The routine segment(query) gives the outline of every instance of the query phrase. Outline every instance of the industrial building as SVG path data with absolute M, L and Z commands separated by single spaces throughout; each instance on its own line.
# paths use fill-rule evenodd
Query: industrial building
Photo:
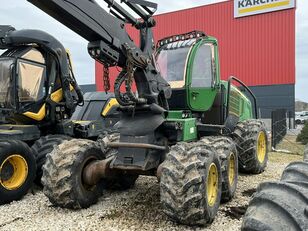
M 295 2 L 291 0 L 289 1 L 263 1 L 267 4 L 258 6 L 249 6 L 241 10 L 243 6 L 241 0 L 232 0 L 178 11 L 156 15 L 157 26 L 154 29 L 155 38 L 158 40 L 170 35 L 179 34 L 195 30 L 200 30 L 217 38 L 219 43 L 221 74 L 222 79 L 226 80 L 230 76 L 236 76 L 249 86 L 257 97 L 261 118 L 270 118 L 272 110 L 279 109 L 287 109 L 293 116 L 295 103 Z M 103 92 L 103 68 L 101 64 L 96 63 L 96 89 Z M 110 75 L 112 86 L 118 72 L 116 69 L 112 69 Z M 130 35 L 134 40 L 138 40 L 138 35 L 132 28 L 128 28 Z

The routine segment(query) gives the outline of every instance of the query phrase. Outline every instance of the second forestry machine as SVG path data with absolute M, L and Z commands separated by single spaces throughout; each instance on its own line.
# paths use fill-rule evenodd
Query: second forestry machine
M 120 105 L 121 119 L 117 125 L 118 133 L 108 133 L 97 142 L 86 140 L 72 140 L 63 143 L 49 155 L 43 169 L 44 193 L 52 203 L 61 207 L 77 209 L 88 207 L 97 201 L 104 187 L 117 184 L 123 188 L 131 188 L 139 175 L 157 176 L 160 182 L 160 193 L 162 209 L 172 219 L 180 223 L 191 225 L 203 225 L 213 221 L 221 201 L 228 201 L 233 197 L 237 183 L 238 169 L 248 173 L 261 173 L 267 165 L 267 136 L 263 122 L 257 119 L 257 109 L 255 97 L 243 83 L 233 76 L 227 81 L 221 81 L 218 51 L 218 43 L 215 38 L 198 31 L 168 37 L 155 44 L 152 29 L 157 25 L 153 16 L 157 8 L 157 4 L 141 0 L 122 0 L 120 4 L 113 0 L 104 0 L 110 9 L 110 14 L 94 0 L 27 0 L 89 41 L 88 50 L 91 57 L 104 65 L 104 82 L 106 91 L 110 89 L 108 67 L 120 67 L 121 71 L 115 81 L 114 92 L 117 100 Z M 136 45 L 125 29 L 129 25 L 140 31 L 140 46 Z M 251 95 L 251 100 L 242 93 L 238 88 L 230 83 L 235 80 L 242 88 Z M 137 88 L 136 93 L 131 89 L 134 81 Z M 123 8 L 123 4 L 130 8 L 129 12 Z M 132 15 L 137 14 L 138 18 Z
M 42 167 L 45 162 L 46 155 L 52 151 L 54 146 L 72 138 L 81 138 L 95 140 L 103 131 L 112 129 L 114 123 L 118 120 L 117 113 L 113 113 L 116 107 L 116 100 L 109 94 L 95 92 L 83 95 L 74 76 L 70 54 L 58 40 L 51 35 L 43 31 L 30 29 L 17 30 L 11 26 L 0 25 L 0 51 L 4 51 L 0 56 L 0 205 L 21 199 L 30 189 L 34 180 L 37 184 L 41 185 Z

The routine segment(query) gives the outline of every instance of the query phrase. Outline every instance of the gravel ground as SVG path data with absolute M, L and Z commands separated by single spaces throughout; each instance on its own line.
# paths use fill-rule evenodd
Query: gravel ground
M 33 192 L 28 194 L 23 200 L 6 205 L 0 206 L 0 230 L 102 230 L 106 231 L 121 230 L 196 230 L 239 230 L 241 223 L 241 218 L 252 195 L 259 183 L 266 181 L 279 179 L 282 172 L 288 163 L 294 161 L 302 159 L 302 156 L 278 153 L 270 153 L 270 160 L 266 171 L 260 175 L 240 175 L 238 185 L 237 192 L 234 198 L 231 202 L 221 205 L 215 221 L 211 225 L 202 228 L 198 227 L 191 228 L 186 226 L 177 225 L 171 221 L 162 213 L 159 202 L 159 186 L 155 178 L 147 177 L 140 177 L 134 189 L 123 192 L 106 192 L 96 205 L 84 210 L 75 211 L 53 207 L 52 205 L 40 190 L 34 188 Z

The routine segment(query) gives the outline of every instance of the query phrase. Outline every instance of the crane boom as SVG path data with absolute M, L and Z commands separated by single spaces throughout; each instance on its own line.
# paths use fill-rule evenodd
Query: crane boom
M 122 43 L 127 43 L 132 45 L 132 42 L 128 35 L 123 27 L 123 21 L 110 15 L 94 1 L 74 0 L 53 0 L 49 1 L 29 0 L 29 1 L 54 18 L 72 30 L 91 43 L 99 41 L 103 42 L 104 47 L 101 48 L 106 49 L 108 46 L 108 52 L 113 54 L 113 62 L 118 62 L 121 54 L 121 47 L 120 38 Z M 108 61 L 100 57 L 93 57 L 99 61 L 104 62 Z
M 27 0 L 84 38 L 89 41 L 88 50 L 91 57 L 108 67 L 111 66 L 120 66 L 123 70 L 117 78 L 114 91 L 117 99 L 122 106 L 151 104 L 154 103 L 167 108 L 167 100 L 171 95 L 171 89 L 168 83 L 161 77 L 159 72 L 156 68 L 154 55 L 155 47 L 152 30 L 155 25 L 155 21 L 152 17 L 157 7 L 157 4 L 141 0 L 126 0 L 120 1 L 126 5 L 140 17 L 140 19 L 136 18 L 123 8 L 120 4 L 113 0 L 104 0 L 112 10 L 110 14 L 104 9 L 94 0 Z M 130 24 L 140 31 L 140 46 L 137 46 L 127 33 L 125 25 Z M 133 79 L 135 80 L 137 87 L 139 98 L 132 93 L 131 86 Z M 126 93 L 120 93 L 120 86 L 125 83 Z

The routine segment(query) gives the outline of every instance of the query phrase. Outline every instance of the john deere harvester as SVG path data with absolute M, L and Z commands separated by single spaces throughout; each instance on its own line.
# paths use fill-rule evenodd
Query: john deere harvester
M 115 106 L 114 99 L 108 99 L 113 95 L 102 93 L 87 94 L 85 101 L 73 74 L 70 56 L 59 41 L 45 32 L 36 30 L 17 30 L 10 26 L 0 26 L 0 49 L 6 50 L 0 57 L 0 204 L 19 199 L 27 192 L 35 178 L 38 184 L 43 173 L 41 168 L 45 161 L 46 155 L 52 151 L 53 146 L 75 137 L 95 139 L 102 133 L 104 128 L 112 127 L 115 121 L 107 118 Z M 74 120 L 70 119 L 78 105 L 78 109 L 74 116 Z
M 160 192 L 162 209 L 172 219 L 180 223 L 192 225 L 209 223 L 213 221 L 221 201 L 228 201 L 233 197 L 237 183 L 238 170 L 249 173 L 261 173 L 267 164 L 267 135 L 262 121 L 258 120 L 255 98 L 249 89 L 240 81 L 233 77 L 226 81 L 221 80 L 217 39 L 199 31 L 167 37 L 155 45 L 151 29 L 157 25 L 153 16 L 158 4 L 141 0 L 125 0 L 118 3 L 112 0 L 104 0 L 111 9 L 109 14 L 93 0 L 27 0 L 89 41 L 88 50 L 91 57 L 104 65 L 104 74 L 105 90 L 109 88 L 108 68 L 114 66 L 123 68 L 115 82 L 114 91 L 116 98 L 120 105 L 121 119 L 117 127 L 119 132 L 108 134 L 97 142 L 86 140 L 73 140 L 62 143 L 48 157 L 43 169 L 44 193 L 54 205 L 66 208 L 85 208 L 96 202 L 106 185 L 118 184 L 125 188 L 132 187 L 139 175 L 157 176 L 160 182 Z M 127 33 L 125 24 L 129 24 L 140 31 L 140 46 L 136 45 Z M 232 85 L 233 80 L 251 96 L 252 101 L 242 93 L 240 89 Z M 129 7 L 130 11 L 138 15 L 139 20 L 123 8 L 122 4 Z M 135 82 L 138 94 L 134 93 L 131 86 Z M 120 90 L 122 85 L 125 91 Z

